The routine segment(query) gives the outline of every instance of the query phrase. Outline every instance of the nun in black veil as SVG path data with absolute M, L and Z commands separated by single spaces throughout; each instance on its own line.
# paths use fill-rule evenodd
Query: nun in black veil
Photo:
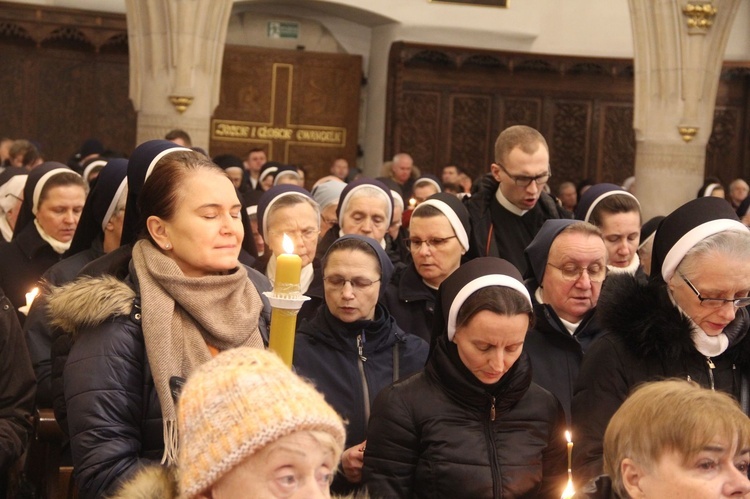
M 523 351 L 523 342 L 533 317 L 531 300 L 517 269 L 504 259 L 486 257 L 473 260 L 461 266 L 442 283 L 439 289 L 432 348 L 425 370 L 382 391 L 373 406 L 367 434 L 363 482 L 374 497 L 559 497 L 566 483 L 565 417 L 561 405 L 554 396 L 531 381 L 530 361 Z

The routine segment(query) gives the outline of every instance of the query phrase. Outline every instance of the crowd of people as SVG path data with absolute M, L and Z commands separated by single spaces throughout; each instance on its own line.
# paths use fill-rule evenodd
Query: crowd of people
M 721 497 L 750 495 L 750 241 L 748 184 L 739 178 L 726 188 L 710 177 L 694 199 L 661 217 L 643 221 L 634 179 L 624 185 L 562 182 L 553 197 L 548 145 L 537 129 L 514 125 L 499 134 L 490 171 L 473 182 L 460 166 L 446 166 L 439 177 L 419 171 L 409 153 L 396 154 L 377 178 L 368 178 L 341 157 L 311 187 L 306 168 L 270 161 L 263 149 L 251 149 L 244 159 L 227 153 L 211 158 L 179 130 L 138 145 L 126 159 L 107 152 L 98 140 L 87 140 L 67 164 L 46 160 L 39 148 L 29 141 L 3 141 L 0 184 L 0 292 L 3 371 L 0 375 L 0 490 L 6 494 L 8 471 L 22 469 L 35 409 L 51 407 L 65 437 L 62 460 L 73 466 L 79 497 L 329 497 L 334 494 L 368 497 L 560 497 L 569 484 L 584 498 Z M 301 261 L 300 289 L 309 298 L 299 311 L 291 371 L 268 348 L 272 314 L 269 299 L 286 238 Z

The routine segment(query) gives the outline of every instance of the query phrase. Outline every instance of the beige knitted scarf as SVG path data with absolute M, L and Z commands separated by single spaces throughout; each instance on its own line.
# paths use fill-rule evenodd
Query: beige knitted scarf
M 132 257 L 140 289 L 142 313 L 142 327 L 148 360 L 161 406 L 164 425 L 165 448 L 162 463 L 172 464 L 176 462 L 178 443 L 175 407 L 169 385 L 170 378 L 174 376 L 185 378 L 199 366 L 212 358 L 207 343 L 220 351 L 241 346 L 264 348 L 258 324 L 263 304 L 243 265 L 227 275 L 213 275 L 201 277 L 186 277 L 174 261 L 163 254 L 148 241 L 142 239 L 134 245 Z

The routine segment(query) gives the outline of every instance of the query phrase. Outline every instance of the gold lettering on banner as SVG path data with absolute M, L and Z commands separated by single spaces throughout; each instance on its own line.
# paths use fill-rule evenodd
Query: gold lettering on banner
M 274 63 L 273 68 L 270 116 L 270 122 L 253 122 L 216 119 L 212 120 L 212 139 L 225 141 L 258 142 L 267 144 L 269 157 L 283 161 L 288 161 L 289 147 L 293 145 L 307 145 L 317 147 L 346 147 L 346 128 L 312 125 L 291 124 L 292 90 L 294 66 L 289 64 Z M 283 158 L 279 158 L 274 152 L 275 147 L 283 149 Z M 284 119 L 276 119 L 277 115 L 283 116 Z

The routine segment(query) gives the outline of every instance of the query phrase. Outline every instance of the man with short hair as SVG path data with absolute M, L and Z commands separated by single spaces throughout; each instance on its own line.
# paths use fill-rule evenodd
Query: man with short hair
M 442 173 L 441 179 L 443 184 L 459 184 L 459 174 L 460 172 L 458 167 L 454 165 L 448 165 L 443 168 Z
M 750 191 L 750 187 L 746 181 L 740 178 L 737 178 L 730 183 L 729 188 L 729 200 L 735 210 L 737 210 L 742 202 L 747 198 Z
M 336 158 L 333 162 L 330 168 L 330 173 L 345 182 L 347 177 L 349 174 L 349 166 L 348 161 L 344 158 Z
M 560 202 L 565 209 L 573 213 L 578 202 L 577 195 L 577 190 L 575 184 L 569 181 L 567 181 L 560 184 L 558 188 L 557 196 Z
M 181 129 L 174 129 L 165 134 L 165 139 L 179 145 L 183 147 L 190 148 L 192 147 L 192 141 L 190 135 L 185 131 Z
M 471 248 L 474 256 L 492 256 L 504 258 L 514 264 L 524 274 L 528 268 L 523 252 L 547 219 L 571 218 L 570 214 L 556 203 L 552 197 L 543 192 L 543 185 L 547 183 L 551 175 L 548 146 L 543 136 L 536 129 L 518 124 L 502 131 L 495 142 L 495 162 L 491 166 L 491 176 L 485 177 L 476 193 L 469 200 L 467 205 L 472 221 L 472 235 Z
M 411 156 L 406 153 L 398 153 L 393 158 L 391 165 L 390 177 L 378 177 L 376 180 L 385 181 L 388 186 L 388 180 L 395 182 L 402 193 L 402 197 L 405 201 L 411 197 L 414 180 L 413 172 L 414 168 L 414 162 Z
M 265 150 L 261 148 L 253 148 L 248 151 L 247 159 L 243 162 L 246 174 L 252 188 L 256 189 L 261 168 L 267 161 L 267 156 Z
M 528 333 L 523 347 L 531 359 L 533 381 L 553 393 L 562 404 L 569 424 L 574 386 L 585 351 L 601 331 L 595 319 L 595 309 L 607 270 L 607 251 L 601 231 L 591 223 L 565 219 L 555 219 L 546 221 L 526 250 L 526 254 L 533 277 L 527 279 L 526 284 L 534 299 L 535 324 Z

